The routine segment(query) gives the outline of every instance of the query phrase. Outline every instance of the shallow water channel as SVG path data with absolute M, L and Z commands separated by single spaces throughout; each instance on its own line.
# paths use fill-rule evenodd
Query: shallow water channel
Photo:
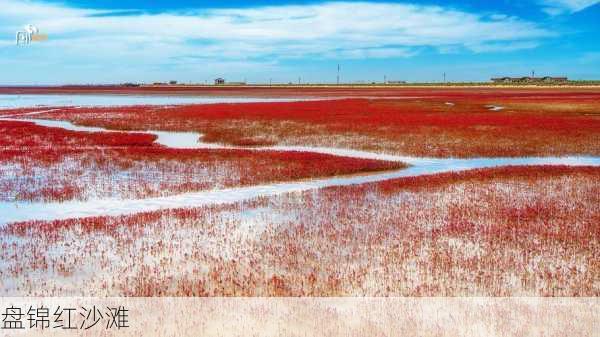
M 334 186 L 343 186 L 376 182 L 403 177 L 427 175 L 446 172 L 514 165 L 549 165 L 600 166 L 600 157 L 573 156 L 569 157 L 544 157 L 447 159 L 400 156 L 347 149 L 300 146 L 239 147 L 201 142 L 202 134 L 190 132 L 150 131 L 132 131 L 133 132 L 153 134 L 158 137 L 155 142 L 167 147 L 193 149 L 241 149 L 259 151 L 288 151 L 309 152 L 356 158 L 402 162 L 412 165 L 406 169 L 360 175 L 324 178 L 283 183 L 279 183 L 186 193 L 171 196 L 142 199 L 110 199 L 45 203 L 41 202 L 0 202 L 0 225 L 14 222 L 34 220 L 56 220 L 96 216 L 117 216 L 164 209 L 194 207 L 206 205 L 237 202 L 261 196 L 272 196 L 287 193 Z M 5 118 L 2 120 L 25 121 L 32 122 L 40 126 L 51 127 L 83 132 L 124 132 L 95 127 L 78 126 L 66 121 Z

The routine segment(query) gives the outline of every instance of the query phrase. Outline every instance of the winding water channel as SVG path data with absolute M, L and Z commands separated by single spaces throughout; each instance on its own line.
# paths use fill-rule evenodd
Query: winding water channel
M 241 149 L 259 151 L 289 151 L 308 152 L 356 158 L 402 162 L 412 165 L 406 169 L 360 175 L 335 177 L 214 190 L 187 193 L 163 197 L 140 199 L 108 199 L 81 201 L 53 202 L 0 202 L 0 225 L 15 222 L 35 220 L 57 220 L 96 216 L 115 216 L 167 209 L 193 207 L 242 201 L 261 196 L 270 196 L 334 186 L 343 186 L 376 182 L 403 177 L 417 176 L 456 171 L 514 165 L 560 165 L 583 166 L 600 166 L 600 157 L 579 156 L 561 157 L 542 157 L 447 159 L 410 157 L 338 148 L 297 146 L 276 146 L 255 148 L 230 146 L 202 142 L 200 133 L 155 131 L 132 131 L 157 135 L 156 143 L 172 148 L 203 149 Z M 4 118 L 1 120 L 25 121 L 32 122 L 40 126 L 51 127 L 83 132 L 124 132 L 95 127 L 78 126 L 66 121 L 32 119 Z

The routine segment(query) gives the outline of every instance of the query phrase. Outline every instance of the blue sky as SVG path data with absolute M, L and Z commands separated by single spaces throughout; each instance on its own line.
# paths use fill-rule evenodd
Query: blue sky
M 343 82 L 395 80 L 420 81 L 441 81 L 444 71 L 449 81 L 480 81 L 501 75 L 525 76 L 535 69 L 537 75 L 561 75 L 576 79 L 600 79 L 600 0 L 581 0 L 417 1 L 355 1 L 333 2 L 311 1 L 211 1 L 86 0 L 42 1 L 0 0 L 0 84 L 43 84 L 149 82 L 174 80 L 203 83 L 219 76 L 231 81 L 267 82 L 271 79 L 275 82 L 335 82 L 337 65 L 341 64 Z M 49 37 L 48 41 L 33 43 L 27 46 L 15 46 L 14 33 L 31 23 Z

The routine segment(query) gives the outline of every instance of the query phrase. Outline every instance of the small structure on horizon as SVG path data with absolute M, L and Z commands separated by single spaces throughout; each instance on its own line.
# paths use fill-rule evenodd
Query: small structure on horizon
M 172 81 L 169 81 L 169 85 L 176 85 L 178 82 L 174 80 L 170 80 Z
M 225 83 L 225 79 L 221 78 L 218 78 L 214 80 L 214 84 L 217 85 L 224 85 Z
M 552 77 L 548 76 L 544 77 L 533 77 L 527 76 L 525 77 L 500 77 L 491 79 L 493 83 L 504 83 L 519 84 L 552 83 L 564 83 L 568 82 L 568 77 Z

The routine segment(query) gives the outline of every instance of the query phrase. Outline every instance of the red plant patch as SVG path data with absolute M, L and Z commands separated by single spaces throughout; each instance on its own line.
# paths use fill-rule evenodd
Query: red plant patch
M 596 284 L 598 269 L 597 254 L 599 242 L 600 168 L 510 167 L 431 176 L 421 181 L 403 178 L 394 181 L 357 186 L 335 187 L 226 205 L 155 212 L 125 216 L 11 224 L 2 231 L 0 256 L 6 267 L 0 271 L 0 276 L 19 288 L 4 288 L 5 294 L 19 295 L 154 296 L 599 296 Z M 55 278 L 54 270 L 68 271 L 65 277 Z M 47 287 L 34 287 L 40 281 L 48 283 Z M 61 255 L 52 254 L 57 249 L 64 251 Z
M 535 96 L 530 93 L 521 95 L 496 92 L 485 94 L 470 93 L 462 91 L 433 97 L 405 99 L 344 99 L 324 101 L 196 105 L 163 108 L 141 107 L 68 109 L 43 116 L 47 118 L 66 119 L 80 124 L 126 130 L 155 129 L 179 131 L 194 131 L 204 133 L 206 141 L 243 145 L 293 144 L 298 145 L 333 146 L 382 151 L 420 156 L 453 157 L 551 155 L 581 154 L 599 155 L 598 136 L 600 132 L 600 117 L 584 112 L 600 108 L 600 95 L 592 92 L 551 95 L 542 91 Z M 490 111 L 487 104 L 513 104 L 512 108 L 499 111 Z M 563 111 L 549 108 L 559 103 L 582 108 Z M 535 107 L 518 105 L 524 102 L 536 103 Z M 446 100 L 451 100 L 454 105 L 446 105 Z
M 6 200 L 47 201 L 113 197 L 138 198 L 218 188 L 241 186 L 327 176 L 350 174 L 404 168 L 404 164 L 298 152 L 171 149 L 154 144 L 155 136 L 147 134 L 74 132 L 56 128 L 44 128 L 31 123 L 0 121 L 0 166 L 4 174 L 0 177 L 0 199 Z
M 552 166 L 509 166 L 493 168 L 477 169 L 463 171 L 413 177 L 408 177 L 380 182 L 376 183 L 379 190 L 385 194 L 391 194 L 406 190 L 438 189 L 444 186 L 460 183 L 480 183 L 484 182 L 504 179 L 533 181 L 545 178 L 564 176 L 577 173 L 577 174 L 593 176 L 600 173 L 600 168 L 592 166 L 583 166 L 577 167 L 561 165 L 554 165 Z

